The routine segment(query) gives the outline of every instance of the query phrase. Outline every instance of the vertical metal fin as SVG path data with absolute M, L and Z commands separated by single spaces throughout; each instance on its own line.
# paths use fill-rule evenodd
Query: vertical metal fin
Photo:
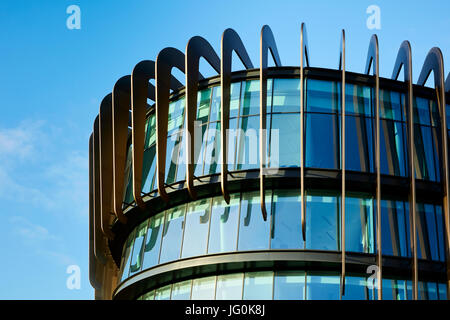
M 345 295 L 345 284 L 346 270 L 345 266 L 346 262 L 345 237 L 345 217 L 346 181 L 346 176 L 345 151 L 346 153 L 345 145 L 345 141 L 346 137 L 345 132 L 345 116 L 346 118 L 345 109 L 345 30 L 342 30 L 341 37 L 339 60 L 339 70 L 341 70 L 341 139 L 341 267 L 342 265 L 341 274 L 340 289 L 341 300 L 343 295 Z
M 443 201 L 446 235 L 446 250 L 447 272 L 447 296 L 450 300 L 450 218 L 449 213 L 450 207 L 449 188 L 449 177 L 448 154 L 447 131 L 446 106 L 445 97 L 444 71 L 443 58 L 441 50 L 434 46 L 428 53 L 426 57 L 417 82 L 418 85 L 423 86 L 432 71 L 434 75 L 434 81 L 437 97 L 437 101 L 441 119 L 442 163 L 443 170 L 441 179 L 444 191 Z
M 407 96 L 405 108 L 408 108 L 406 112 L 407 116 L 408 138 L 408 148 L 410 179 L 409 204 L 410 233 L 410 237 L 412 257 L 412 270 L 413 300 L 417 300 L 418 296 L 418 265 L 417 244 L 416 221 L 416 199 L 415 176 L 414 157 L 415 153 L 414 134 L 414 123 L 413 100 L 412 71 L 412 62 L 411 47 L 409 41 L 403 41 L 399 49 L 391 78 L 396 81 L 403 66 L 405 84 L 407 88 Z
M 231 75 L 232 63 L 232 52 L 235 51 L 247 70 L 254 67 L 242 41 L 237 32 L 230 28 L 228 28 L 223 32 L 221 42 L 221 68 L 220 72 L 221 82 L 221 157 L 221 188 L 224 199 L 228 204 L 230 200 L 230 196 L 227 188 L 228 168 L 228 146 L 227 131 L 229 128 L 230 100 Z
M 373 34 L 370 40 L 365 69 L 365 73 L 369 75 L 372 62 L 373 64 L 373 74 L 375 77 L 375 91 L 376 133 L 376 157 L 375 161 L 376 167 L 376 190 L 377 212 L 376 218 L 377 220 L 377 260 L 378 270 L 377 274 L 378 286 L 378 300 L 382 300 L 382 259 L 381 236 L 381 179 L 380 156 L 380 134 L 379 101 L 379 52 L 378 39 L 376 34 Z
M 186 183 L 189 194 L 192 199 L 196 199 L 197 197 L 193 184 L 195 159 L 194 154 L 195 147 L 194 130 L 194 122 L 196 118 L 197 110 L 197 100 L 199 73 L 199 60 L 202 57 L 211 65 L 218 74 L 220 74 L 220 59 L 208 41 L 198 35 L 190 39 L 187 44 L 185 56 L 186 94 L 186 126 L 185 124 L 186 132 Z
M 122 208 L 123 202 L 125 174 L 124 174 L 127 155 L 128 125 L 129 113 L 131 102 L 131 76 L 127 75 L 120 78 L 115 84 L 112 91 L 113 126 L 113 194 L 114 212 L 119 221 L 124 224 L 127 222 L 127 218 L 124 216 Z
M 305 154 L 304 149 L 304 99 L 305 81 L 304 77 L 304 73 L 305 61 L 308 68 L 309 66 L 309 49 L 308 44 L 306 27 L 305 23 L 301 23 L 300 44 L 301 48 L 300 71 L 300 174 L 301 208 L 301 217 L 302 233 L 303 241 L 306 242 L 306 203 L 305 199 L 304 176 L 304 171 L 305 163 L 304 158 Z
M 166 203 L 169 201 L 169 197 L 165 188 L 165 168 L 167 141 L 168 123 L 169 101 L 171 82 L 172 77 L 171 72 L 172 68 L 175 67 L 184 73 L 185 71 L 185 55 L 177 49 L 170 47 L 164 48 L 166 49 L 161 50 L 156 59 L 155 68 L 155 81 L 156 85 L 155 89 L 156 93 L 156 143 L 157 165 L 157 176 L 156 174 L 159 195 Z
M 261 209 L 264 220 L 267 220 L 267 210 L 265 204 L 265 183 L 266 147 L 266 135 L 267 101 L 267 79 L 268 57 L 268 53 L 269 49 L 276 66 L 281 66 L 281 63 L 273 33 L 268 25 L 264 25 L 261 30 L 260 39 L 260 131 L 259 136 L 260 148 L 260 193 Z
M 101 102 L 99 114 L 99 142 L 100 176 L 100 196 L 101 218 L 101 225 L 104 235 L 111 239 L 115 237 L 110 228 L 112 209 L 112 188 L 113 166 L 112 126 L 112 95 L 110 92 Z
M 147 98 L 156 101 L 155 94 L 155 87 L 149 81 L 155 78 L 155 62 L 151 60 L 143 60 L 136 65 L 133 70 L 131 76 L 131 111 L 132 143 L 133 147 L 132 154 L 133 167 L 132 165 L 133 185 L 133 196 L 136 203 L 139 207 L 144 208 L 145 204 L 142 198 L 142 181 L 143 157 L 145 146 L 145 126 L 147 106 Z M 170 82 L 170 89 L 175 90 L 183 85 L 172 75 Z

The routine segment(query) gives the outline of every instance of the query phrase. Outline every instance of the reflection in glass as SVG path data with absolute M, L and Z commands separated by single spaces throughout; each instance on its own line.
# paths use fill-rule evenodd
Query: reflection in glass
M 122 281 L 128 277 L 129 275 L 130 262 L 131 256 L 131 252 L 134 240 L 135 231 L 133 230 L 128 237 L 128 238 L 123 248 L 122 258 L 120 270 L 122 271 L 121 280 Z
M 147 293 L 142 296 L 141 295 L 141 300 L 154 300 L 155 290 L 153 290 Z
M 342 297 L 342 300 L 371 300 L 372 294 L 371 290 L 368 288 L 367 283 L 365 278 L 350 276 L 346 276 L 345 281 L 345 293 Z
M 212 277 L 208 277 L 196 279 L 193 280 L 192 290 L 192 294 L 191 299 L 194 300 L 212 300 L 214 299 L 215 291 L 215 287 L 216 277 L 214 276 L 210 276 Z
M 347 83 L 345 84 L 346 98 L 345 105 L 346 115 L 358 115 L 371 116 L 371 88 L 369 87 Z M 338 90 L 340 90 L 340 84 L 338 84 Z
M 142 263 L 144 245 L 145 237 L 148 221 L 143 221 L 138 227 L 135 234 L 135 238 L 133 248 L 131 260 L 130 272 L 130 276 L 135 273 L 139 271 L 141 269 Z
M 409 217 L 409 210 L 402 201 L 381 200 L 381 207 L 382 239 L 382 249 L 383 255 L 401 256 L 405 257 L 410 256 Z
M 274 286 L 274 300 L 304 300 L 305 284 L 305 273 L 300 271 L 280 271 L 275 273 Z
M 259 167 L 259 139 L 260 121 L 258 116 L 252 116 L 248 117 L 240 117 L 240 129 L 238 133 L 237 146 L 238 146 L 237 155 L 237 159 L 236 170 L 246 170 Z
M 172 285 L 170 284 L 160 288 L 156 289 L 155 294 L 154 300 L 170 300 L 171 288 Z
M 272 299 L 273 283 L 273 279 L 274 277 L 273 272 L 249 272 L 245 274 L 243 297 L 244 300 L 268 300 Z
M 207 136 L 205 150 L 205 154 L 203 174 L 207 175 L 221 172 L 220 171 L 220 164 L 221 160 L 220 155 L 220 122 L 213 122 L 215 123 L 210 123 L 209 127 L 207 131 Z
M 187 207 L 186 220 L 182 252 L 182 258 L 206 254 L 206 248 L 208 233 L 210 210 L 210 199 L 205 199 L 197 201 L 188 204 Z
M 338 246 L 339 238 L 337 237 L 338 223 L 337 225 L 338 217 L 338 203 L 335 196 L 327 196 L 315 195 L 311 192 L 306 198 L 307 201 L 306 206 L 306 249 L 327 250 L 338 250 Z
M 340 104 L 339 93 L 337 82 L 323 81 L 324 80 L 307 79 L 307 88 L 306 97 L 307 101 L 306 106 L 306 111 L 308 112 L 329 113 L 333 113 L 337 112 Z
M 272 112 L 300 112 L 300 79 L 274 79 L 273 98 L 272 108 Z M 299 127 L 299 122 L 297 122 L 297 123 Z
M 191 286 L 192 280 L 188 280 L 176 283 L 173 284 L 171 294 L 171 300 L 189 300 L 190 298 L 191 290 Z
M 214 253 L 236 251 L 239 213 L 239 206 L 240 194 L 232 194 L 230 197 L 230 203 L 227 205 L 222 196 L 214 198 L 212 203 L 211 216 L 210 234 L 209 236 L 208 253 Z
M 250 250 L 267 249 L 269 245 L 269 237 L 270 219 L 264 220 L 261 212 L 259 192 L 243 193 L 242 196 L 240 214 L 239 235 L 238 250 L 242 251 L 245 250 Z M 270 195 L 266 195 L 266 206 L 268 213 L 268 217 L 270 216 Z
M 270 152 L 269 154 L 270 158 L 269 167 L 300 167 L 300 132 L 299 128 L 300 124 L 300 114 L 275 114 L 271 116 L 272 122 L 270 134 Z M 277 129 L 277 134 L 274 133 Z
M 143 157 L 143 161 L 142 184 L 142 192 L 147 193 L 155 189 L 156 189 L 155 175 L 156 171 L 156 145 L 153 145 L 148 149 L 144 151 Z
M 144 251 L 143 266 L 143 270 L 149 268 L 158 264 L 159 255 L 160 251 L 161 239 L 164 217 L 164 212 L 162 212 L 150 218 L 149 224 L 148 226 L 145 246 Z
M 216 300 L 242 300 L 243 280 L 243 273 L 238 273 L 234 274 L 221 275 L 217 277 Z
M 373 200 L 360 195 L 350 194 L 346 194 L 345 205 L 345 246 L 347 251 L 351 252 L 374 253 L 374 228 L 373 219 L 374 215 L 373 206 Z
M 162 237 L 162 245 L 160 259 L 159 263 L 163 263 L 174 260 L 179 258 L 180 254 L 180 249 L 183 231 L 184 224 L 185 206 L 183 205 L 166 211 L 165 218 L 164 229 Z
M 374 172 L 373 151 L 374 146 L 373 141 L 373 137 L 372 122 L 370 118 L 359 116 L 352 116 L 346 115 L 346 121 L 345 125 L 346 133 L 346 143 L 345 147 L 346 161 L 346 170 L 360 171 L 365 172 Z
M 301 230 L 301 199 L 299 190 L 293 189 L 295 190 L 274 190 L 272 205 L 272 210 L 271 249 L 303 249 L 304 245 Z
M 405 164 L 406 166 L 405 148 L 405 143 L 404 133 L 406 130 L 406 125 L 399 122 L 388 120 L 381 120 L 380 135 L 380 164 L 381 174 L 387 174 L 401 176 L 406 176 L 406 171 Z
M 437 236 L 436 221 L 434 205 L 428 204 L 418 203 L 416 207 L 417 209 L 417 250 L 419 259 L 425 259 L 439 261 L 439 245 L 438 243 L 439 237 Z
M 311 275 L 307 274 L 307 300 L 340 300 L 340 277 L 331 275 L 316 275 L 315 276 L 313 272 Z

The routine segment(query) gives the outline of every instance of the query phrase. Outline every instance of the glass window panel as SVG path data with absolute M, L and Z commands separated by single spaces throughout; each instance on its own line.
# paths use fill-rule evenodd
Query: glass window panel
M 210 215 L 210 198 L 197 201 L 187 204 L 186 220 L 182 252 L 182 258 L 206 254 L 206 250 Z
M 382 282 L 383 286 L 383 290 L 382 299 L 385 300 L 406 300 L 408 296 L 408 294 L 406 286 L 406 282 L 403 280 L 387 279 L 383 279 Z
M 241 96 L 240 115 L 243 116 L 251 115 L 255 115 L 259 114 L 260 104 L 260 85 L 259 80 L 251 80 L 242 82 Z M 267 112 L 270 112 L 271 107 L 272 83 L 272 79 L 267 79 L 267 108 L 268 106 Z
M 345 88 L 346 93 L 345 102 L 345 107 L 346 115 L 362 115 L 371 116 L 371 106 L 370 102 L 371 94 L 371 88 L 369 87 L 346 83 Z M 338 90 L 340 90 L 340 84 L 338 84 Z
M 221 87 L 216 85 L 213 89 L 211 104 L 211 112 L 209 121 L 212 122 L 216 121 L 220 121 L 221 113 Z
M 244 117 L 240 118 L 240 129 L 238 136 L 237 170 L 246 170 L 259 167 L 259 129 L 260 125 L 258 116 L 253 116 L 249 117 Z
M 156 289 L 155 294 L 154 300 L 170 300 L 171 290 L 171 284 L 170 284 L 160 288 Z
M 140 300 L 154 300 L 155 290 L 153 290 L 147 293 L 140 297 L 143 298 Z
M 307 300 L 340 300 L 340 277 L 332 275 L 316 275 L 312 274 L 307 276 Z
M 434 146 L 431 132 L 431 128 L 426 126 L 421 126 L 415 125 L 414 129 L 416 154 L 415 161 L 415 168 L 416 178 L 421 179 L 435 181 L 439 181 L 439 178 L 435 176 L 434 160 L 435 150 Z
M 269 234 L 270 222 L 268 218 L 265 222 L 261 212 L 259 192 L 250 192 L 248 193 L 243 193 L 242 196 L 240 214 L 239 235 L 238 250 L 242 251 L 245 250 L 250 250 L 267 249 L 269 245 Z M 266 193 L 266 205 L 268 216 L 270 215 L 270 194 Z
M 166 174 L 166 183 L 169 184 L 174 183 L 176 178 L 176 173 L 178 162 L 179 150 L 181 145 L 181 141 L 182 131 L 180 130 L 173 135 L 167 138 L 166 161 L 165 176 Z
M 438 283 L 438 288 L 439 300 L 447 300 L 447 289 L 446 284 L 442 283 Z
M 306 206 L 306 249 L 327 250 L 338 250 L 338 230 L 339 226 L 337 222 L 338 220 L 338 203 L 335 196 L 327 196 L 315 195 L 312 191 L 306 198 L 307 201 Z
M 155 113 L 152 113 L 146 121 L 145 126 L 146 137 L 145 138 L 145 149 L 149 148 L 151 146 L 156 143 L 156 117 Z
M 367 281 L 365 278 L 349 276 L 346 276 L 345 281 L 345 293 L 342 297 L 342 300 L 366 300 L 370 299 L 369 290 L 367 286 Z
M 374 215 L 373 206 L 373 200 L 369 198 L 365 198 L 362 196 L 347 194 L 345 201 L 345 206 L 346 210 L 345 215 L 345 237 L 346 235 L 345 243 L 346 250 L 351 252 L 374 253 L 374 233 L 373 226 L 374 228 L 373 219 Z
M 273 279 L 274 277 L 273 272 L 250 272 L 245 274 L 243 297 L 244 300 L 271 300 L 273 293 Z
M 230 91 L 230 115 L 229 113 L 230 118 L 234 118 L 238 116 L 239 114 L 239 108 L 241 89 L 241 82 L 236 82 L 231 84 Z
M 193 280 L 192 293 L 191 299 L 194 300 L 212 300 L 214 299 L 215 291 L 215 287 L 216 277 L 214 276 L 210 276 L 212 277 L 208 277 L 196 279 Z
M 177 161 L 176 177 L 175 181 L 181 181 L 186 179 L 186 160 L 185 143 L 185 139 L 186 133 L 184 129 L 183 132 L 179 135 L 176 148 L 179 150 Z
M 168 123 L 168 136 L 172 135 L 175 131 L 177 131 L 182 128 L 184 120 L 185 98 L 183 97 L 169 104 Z
M 300 167 L 300 114 L 273 114 L 272 119 L 270 135 L 270 161 L 269 163 L 270 167 Z
M 174 260 L 179 258 L 180 254 L 180 249 L 183 232 L 184 222 L 185 208 L 185 204 L 166 211 L 165 218 L 164 229 L 162 237 L 162 246 L 161 250 L 160 263 L 163 263 Z
M 428 204 L 418 203 L 416 207 L 417 209 L 417 244 L 418 258 L 420 259 L 439 260 L 439 252 L 437 240 L 436 220 L 435 219 L 434 207 L 432 204 Z
M 194 135 L 201 135 L 201 140 L 195 137 L 194 138 L 194 159 L 196 160 L 194 166 L 194 174 L 195 176 L 199 176 L 203 175 L 203 167 L 204 163 L 205 151 L 207 139 L 207 131 L 208 125 L 207 123 L 201 126 L 201 127 L 194 125 Z
M 122 271 L 121 280 L 122 281 L 127 278 L 128 278 L 129 274 L 130 263 L 131 257 L 131 252 L 134 240 L 135 231 L 132 231 L 128 237 L 123 249 L 121 265 L 120 270 Z
M 198 92 L 197 97 L 197 121 L 201 121 L 201 124 L 206 124 L 204 123 L 208 122 L 210 110 L 210 106 L 211 92 L 212 88 L 208 88 Z M 215 91 L 219 87 L 214 87 Z
M 145 235 L 147 230 L 148 220 L 146 220 L 139 225 L 135 233 L 135 237 L 132 254 L 131 261 L 130 272 L 130 276 L 140 270 L 142 266 L 143 252 L 144 247 Z
M 438 239 L 439 253 L 439 260 L 441 261 L 445 261 L 445 255 L 444 224 L 443 215 L 442 211 L 442 207 L 438 205 L 435 206 L 436 219 L 437 235 Z
M 300 112 L 300 79 L 274 79 L 273 98 L 272 108 L 272 112 Z
M 239 132 L 240 132 L 237 127 L 238 123 L 238 118 L 234 119 L 230 119 L 229 128 L 228 132 L 227 133 L 228 143 L 227 158 L 228 170 L 231 171 L 235 170 L 236 166 L 236 157 L 238 142 Z
M 148 149 L 144 151 L 143 157 L 143 161 L 142 184 L 142 192 L 147 193 L 155 189 L 156 187 L 155 179 L 156 165 L 156 146 L 154 145 Z
M 239 213 L 240 194 L 232 194 L 230 197 L 230 203 L 228 204 L 224 201 L 222 196 L 213 198 L 211 213 L 211 221 L 208 246 L 208 253 L 230 252 L 236 250 Z
M 323 114 L 310 114 L 312 113 L 306 115 L 306 119 L 305 160 L 306 167 L 320 168 L 335 169 L 339 168 L 339 162 L 340 147 L 338 130 L 339 126 L 339 119 L 337 115 Z
M 324 81 L 323 80 L 307 79 L 307 91 L 306 95 L 307 99 L 306 111 L 309 112 L 332 113 L 337 112 L 339 107 L 339 103 L 340 103 L 338 86 L 336 82 Z
M 305 273 L 296 271 L 280 271 L 275 273 L 274 284 L 274 300 L 304 300 L 305 284 Z
M 379 94 L 380 112 L 380 117 L 386 119 L 402 121 L 402 113 L 401 106 L 400 93 L 392 91 L 381 89 Z
M 419 300 L 438 300 L 438 292 L 437 283 L 433 282 L 429 282 L 419 281 L 418 285 L 418 289 L 419 293 L 418 295 Z
M 409 255 L 409 246 L 410 241 L 409 236 L 409 214 L 405 207 L 404 203 L 400 201 L 381 200 L 381 207 L 382 239 L 382 251 L 384 255 L 401 256 L 405 257 Z
M 210 123 L 207 133 L 207 137 L 205 154 L 204 167 L 204 175 L 214 174 L 220 172 L 220 164 L 221 160 L 220 156 L 221 152 L 220 139 L 221 138 L 220 131 L 220 122 Z
M 406 142 L 404 135 L 406 128 L 405 124 L 388 120 L 381 120 L 380 143 L 380 152 L 381 174 L 387 174 L 401 176 L 406 176 L 404 145 Z
M 221 275 L 217 277 L 216 296 L 216 300 L 241 300 L 243 292 L 242 293 L 243 287 L 243 273 L 239 273 L 237 274 Z
M 346 133 L 346 146 L 345 144 L 346 152 L 346 170 L 360 171 L 365 172 L 374 172 L 373 153 L 373 135 L 372 122 L 370 118 L 355 116 L 346 116 L 346 121 L 345 125 Z
M 413 98 L 414 110 L 414 123 L 428 125 L 430 125 L 430 117 L 429 100 L 424 98 L 419 97 L 415 97 Z
M 143 270 L 154 266 L 158 264 L 161 242 L 161 238 L 163 229 L 164 211 L 154 216 L 150 218 L 150 219 L 147 231 L 145 247 L 144 247 Z
M 303 249 L 304 245 L 301 230 L 301 199 L 299 190 L 274 190 L 272 206 L 272 210 L 271 249 Z
M 171 300 L 190 300 L 192 280 L 187 280 L 185 281 L 179 282 L 173 284 L 171 294 Z
M 133 188 L 132 183 L 132 146 L 131 143 L 128 147 L 124 176 L 124 186 L 123 191 L 124 189 L 123 200 L 127 204 L 131 204 L 134 200 L 132 192 Z

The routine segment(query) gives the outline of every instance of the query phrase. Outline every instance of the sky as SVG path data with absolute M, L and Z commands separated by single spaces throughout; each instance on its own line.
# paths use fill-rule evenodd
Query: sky
M 138 62 L 145 59 L 155 59 L 159 51 L 170 46 L 184 51 L 189 38 L 199 35 L 207 39 L 219 54 L 222 31 L 231 27 L 239 33 L 255 66 L 259 66 L 259 37 L 262 26 L 268 24 L 272 29 L 283 66 L 298 66 L 300 61 L 300 24 L 305 21 L 307 27 L 310 63 L 313 67 L 337 68 L 341 29 L 346 31 L 347 71 L 363 73 L 370 37 L 374 32 L 379 36 L 380 58 L 380 76 L 389 78 L 402 40 L 409 40 L 412 46 L 413 78 L 416 82 L 426 55 L 432 47 L 440 47 L 444 56 L 444 66 L 450 66 L 450 1 L 392 1 L 370 0 L 315 1 L 215 0 L 208 1 L 102 0 L 0 0 L 0 204 L 0 246 L 1 252 L 0 275 L 0 299 L 93 299 L 94 295 L 88 276 L 88 141 L 102 98 L 111 91 L 115 82 L 121 77 L 130 73 Z M 65 10 L 72 4 L 80 8 L 80 29 L 69 29 L 66 22 L 72 15 Z M 80 288 L 67 287 L 68 267 L 78 265 L 80 272 Z M 374 14 L 365 10 L 373 4 L 380 8 L 380 29 L 369 29 L 367 22 Z M 214 70 L 201 60 L 201 72 L 206 76 L 214 76 Z M 234 58 L 233 71 L 244 67 Z M 184 83 L 183 74 L 175 72 L 176 76 Z

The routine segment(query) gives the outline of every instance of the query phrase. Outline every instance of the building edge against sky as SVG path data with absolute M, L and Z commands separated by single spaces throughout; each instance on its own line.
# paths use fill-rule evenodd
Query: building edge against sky
M 90 140 L 90 279 L 97 299 L 446 299 L 449 295 L 449 181 L 448 138 L 445 98 L 449 99 L 450 76 L 445 83 L 442 52 L 432 47 L 425 60 L 417 84 L 412 84 L 411 49 L 408 41 L 401 43 L 391 79 L 380 78 L 377 35 L 370 39 L 365 71 L 360 74 L 345 71 L 345 34 L 342 30 L 338 70 L 310 67 L 305 24 L 300 31 L 301 52 L 300 67 L 283 67 L 271 30 L 267 25 L 261 29 L 259 69 L 255 69 L 239 36 L 231 28 L 223 31 L 220 57 L 204 38 L 194 37 L 189 40 L 185 53 L 173 48 L 164 48 L 154 60 L 140 61 L 129 75 L 120 78 L 101 104 Z M 203 57 L 219 75 L 205 79 L 199 72 L 199 61 Z M 247 68 L 243 71 L 231 72 L 233 50 Z M 174 66 L 186 75 L 184 87 L 170 72 Z M 435 90 L 424 86 L 429 76 L 433 76 Z M 380 285 L 374 289 L 370 282 L 375 278 Z M 268 67 L 268 61 L 273 58 L 275 67 Z

